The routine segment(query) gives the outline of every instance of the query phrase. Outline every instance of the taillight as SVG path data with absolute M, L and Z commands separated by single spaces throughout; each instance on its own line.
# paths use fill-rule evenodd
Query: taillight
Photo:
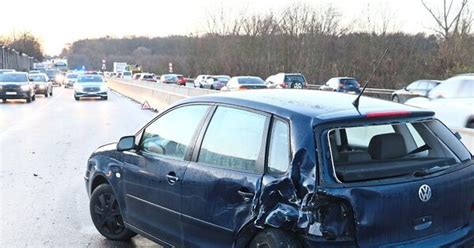
M 411 112 L 409 111 L 386 111 L 384 112 L 370 112 L 366 114 L 366 117 L 369 118 L 376 118 L 393 117 L 406 117 L 411 115 Z
M 281 83 L 280 86 L 282 88 L 286 88 L 287 87 L 286 83 Z
M 239 86 L 239 90 L 246 90 L 248 89 L 244 86 Z

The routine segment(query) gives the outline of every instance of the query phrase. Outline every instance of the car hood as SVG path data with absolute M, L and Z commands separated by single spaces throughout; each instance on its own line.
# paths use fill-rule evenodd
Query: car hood
M 77 84 L 83 87 L 100 87 L 104 85 L 105 87 L 105 84 L 103 83 L 79 83 Z
M 115 151 L 117 146 L 117 142 L 112 142 L 114 143 L 109 143 L 101 146 L 96 149 L 95 153 L 102 152 L 104 152 Z

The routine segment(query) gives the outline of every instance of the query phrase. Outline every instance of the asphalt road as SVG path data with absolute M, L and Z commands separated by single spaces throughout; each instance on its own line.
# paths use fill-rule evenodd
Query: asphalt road
M 96 230 L 90 218 L 88 208 L 88 199 L 83 179 L 87 158 L 98 146 L 110 142 L 116 142 L 122 136 L 132 134 L 157 114 L 142 109 L 140 105 L 120 95 L 110 92 L 108 101 L 96 100 L 74 101 L 72 90 L 54 87 L 54 97 L 46 98 L 38 95 L 35 102 L 28 104 L 21 100 L 0 103 L 0 247 L 156 247 L 153 243 L 139 236 L 128 243 L 105 240 Z

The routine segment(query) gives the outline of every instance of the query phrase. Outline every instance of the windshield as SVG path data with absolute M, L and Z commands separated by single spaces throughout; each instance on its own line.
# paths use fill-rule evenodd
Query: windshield
M 79 83 L 102 83 L 103 81 L 102 77 L 97 75 L 83 75 L 79 77 L 78 80 Z
M 60 71 L 58 70 L 47 70 L 46 73 L 48 76 L 49 77 L 54 77 L 55 75 L 60 73 Z
M 164 75 L 165 80 L 177 80 L 177 77 L 174 75 Z
M 245 77 L 243 78 L 238 78 L 239 85 L 240 84 L 244 84 L 242 85 L 249 84 L 260 84 L 265 85 L 265 81 L 258 77 Z
M 73 79 L 78 78 L 79 75 L 77 74 L 67 74 L 67 78 L 69 79 Z
M 0 82 L 28 82 L 28 79 L 26 74 L 20 73 L 7 73 L 5 74 L 0 74 Z
M 44 82 L 46 81 L 46 77 L 43 75 L 31 75 L 29 76 L 30 80 L 37 82 Z
M 220 81 L 223 82 L 227 82 L 231 79 L 228 77 L 214 77 L 216 78 Z
M 373 125 L 341 128 L 331 130 L 328 135 L 332 161 L 337 179 L 343 182 L 349 182 L 375 180 L 397 177 L 414 175 L 439 168 L 445 168 L 470 159 L 471 155 L 458 139 L 443 125 L 438 120 L 400 124 Z

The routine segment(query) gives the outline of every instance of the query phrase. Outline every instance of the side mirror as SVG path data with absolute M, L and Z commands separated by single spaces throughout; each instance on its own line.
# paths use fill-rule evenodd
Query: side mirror
M 121 138 L 117 144 L 117 151 L 126 151 L 131 150 L 135 148 L 135 136 L 125 136 Z
M 462 137 L 460 133 L 459 132 L 455 132 L 454 134 L 457 139 L 460 140 L 462 139 Z

